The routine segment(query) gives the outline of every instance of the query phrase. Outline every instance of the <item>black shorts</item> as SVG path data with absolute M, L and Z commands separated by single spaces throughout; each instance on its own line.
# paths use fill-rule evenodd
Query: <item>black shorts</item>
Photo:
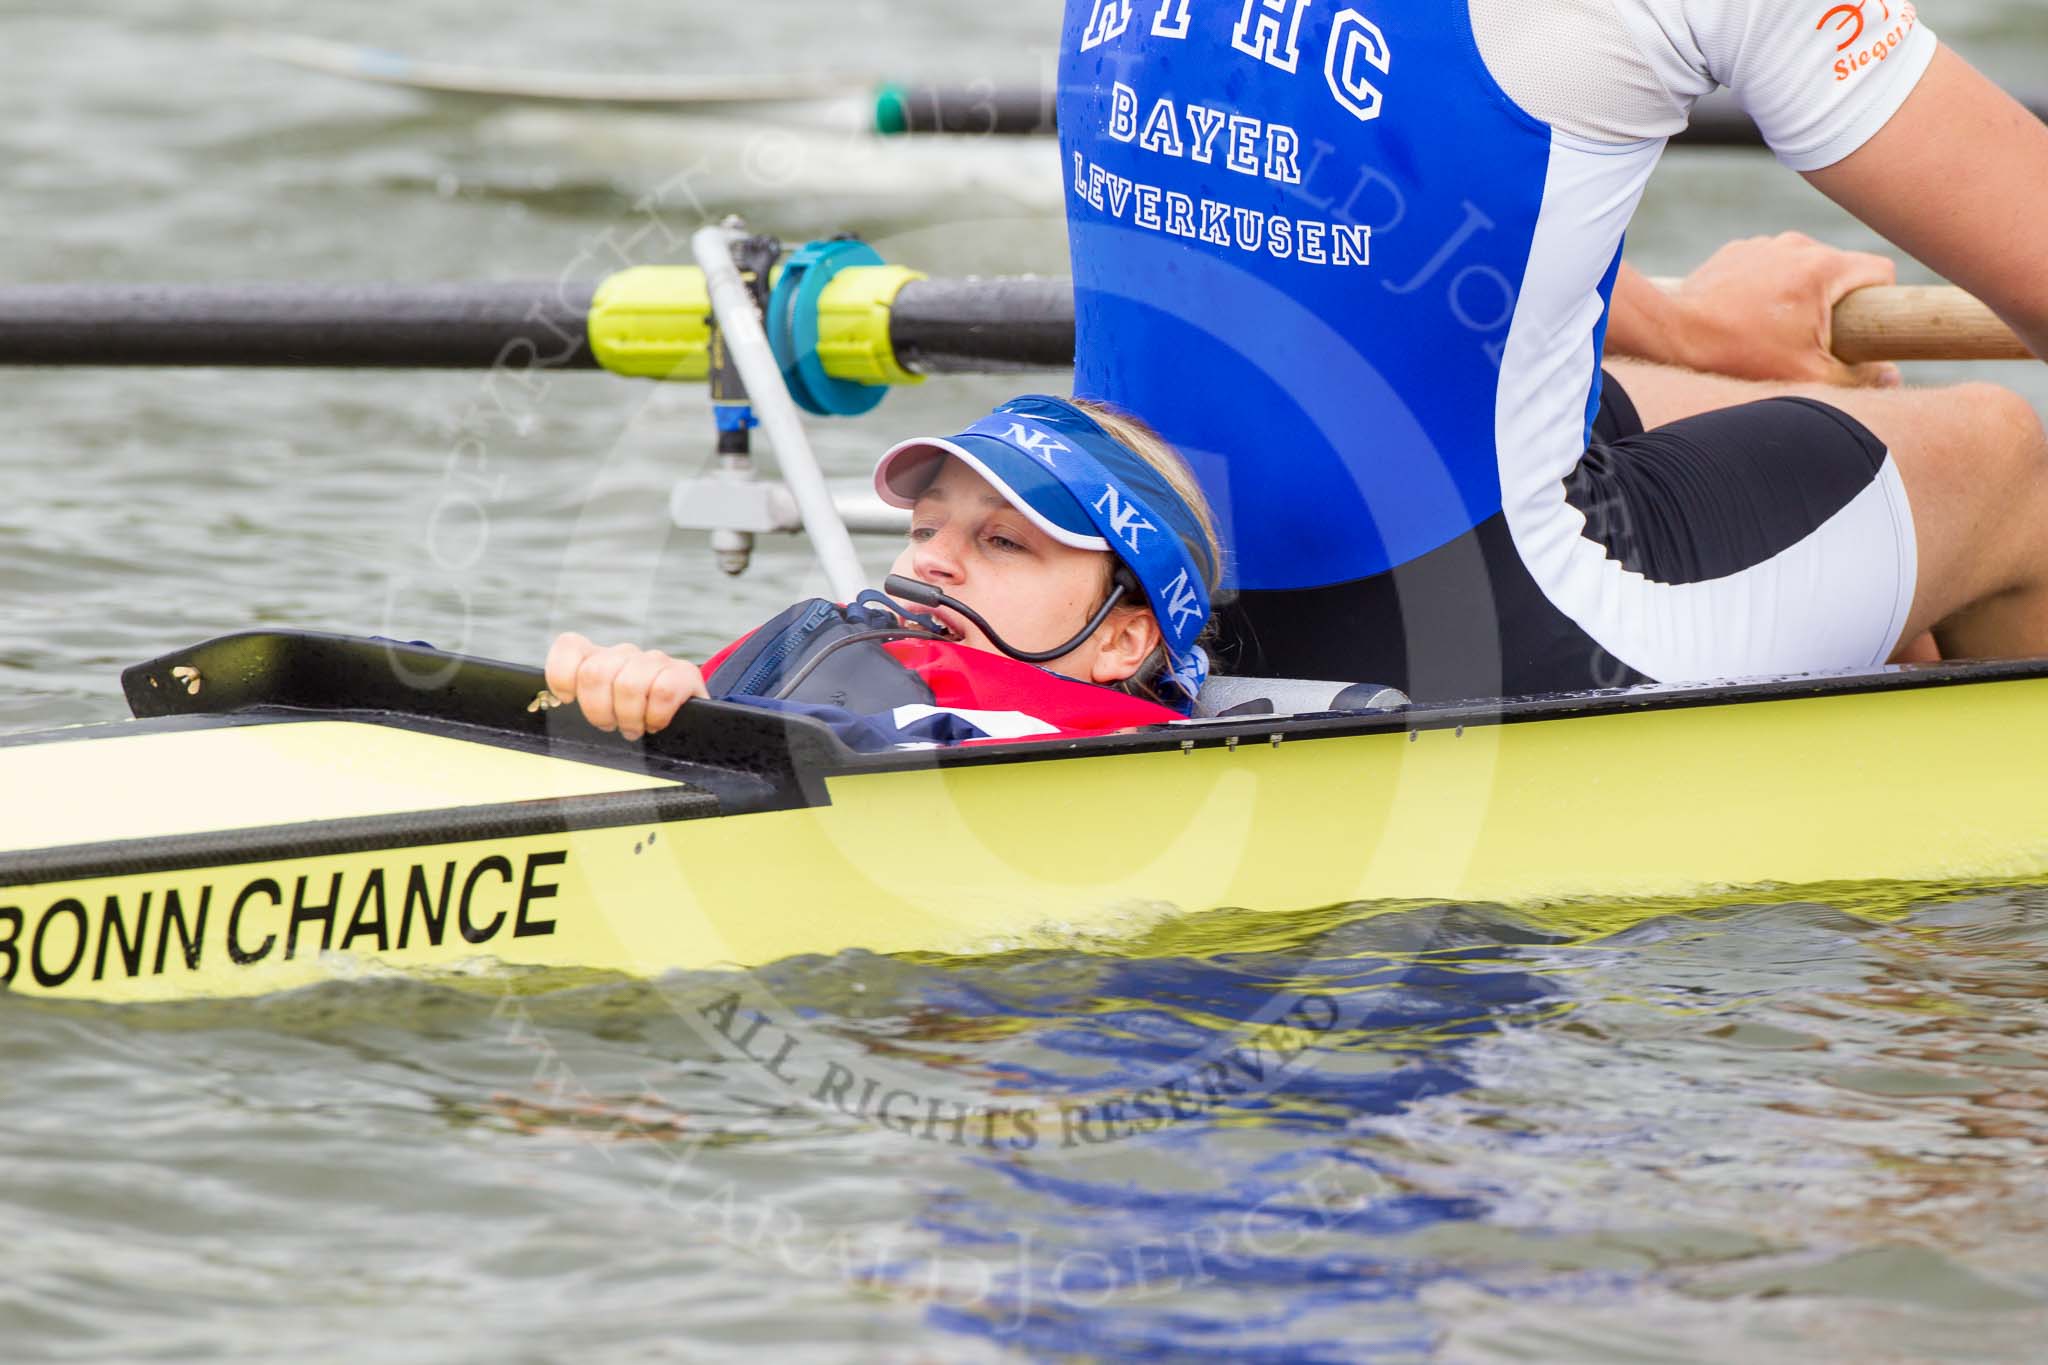
M 1363 580 L 1303 590 L 1243 592 L 1219 613 L 1219 668 L 1252 675 L 1378 682 L 1399 687 L 1421 701 L 1518 695 L 1876 665 L 1896 649 L 1912 599 L 1917 562 L 1911 517 L 1897 471 L 1881 441 L 1854 419 L 1824 402 L 1782 397 L 1699 415 L 1646 433 L 1626 392 L 1608 375 L 1587 455 L 1536 515 L 1558 523 L 1512 526 L 1506 512 L 1398 569 Z

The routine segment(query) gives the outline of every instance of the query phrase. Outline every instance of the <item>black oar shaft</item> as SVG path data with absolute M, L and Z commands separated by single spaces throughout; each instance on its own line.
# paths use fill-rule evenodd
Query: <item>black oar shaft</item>
M 1075 323 L 1071 280 L 1024 277 L 988 279 L 928 279 L 909 282 L 896 297 L 891 316 L 891 339 L 899 361 L 919 374 L 978 373 L 1038 367 L 1069 367 L 1074 361 Z
M 877 129 L 885 134 L 949 134 L 969 136 L 1025 136 L 1051 134 L 1056 130 L 1055 95 L 1049 88 L 964 86 L 954 87 L 911 87 L 892 85 L 882 90 L 877 103 Z
M 428 369 L 597 369 L 587 333 L 593 283 L 451 285 L 23 286 L 0 289 L 0 365 Z M 991 373 L 1070 366 L 1074 355 L 1075 317 L 1069 280 L 1028 277 L 1001 279 L 918 279 L 903 285 L 890 310 L 890 344 L 903 367 L 924 374 Z M 2030 350 L 1990 309 L 1953 287 L 1860 290 L 1836 309 L 1836 353 L 1848 360 L 2017 359 Z
M 971 135 L 1039 135 L 1056 131 L 1055 100 L 1052 92 L 1031 88 L 947 87 L 891 87 L 884 91 L 877 105 L 878 126 L 883 133 L 941 133 Z M 1736 101 L 1725 93 L 1707 97 L 1694 110 L 1689 127 L 1672 138 L 1675 146 L 1757 149 L 1766 146 L 1760 130 Z M 2035 115 L 2048 122 L 2048 99 L 2022 99 Z
M 0 288 L 0 366 L 106 366 L 312 368 L 484 369 L 507 363 L 521 368 L 596 369 L 586 330 L 596 282 L 538 282 L 459 285 L 49 285 Z M 913 280 L 898 294 L 892 314 L 892 342 L 904 364 L 922 373 L 952 373 L 1070 365 L 1073 353 L 1073 312 L 1069 282 L 1055 279 Z
M 511 282 L 457 285 L 261 284 L 206 286 L 168 285 L 43 285 L 0 288 L 0 365 L 486 369 L 502 363 L 594 369 L 586 333 L 594 283 Z

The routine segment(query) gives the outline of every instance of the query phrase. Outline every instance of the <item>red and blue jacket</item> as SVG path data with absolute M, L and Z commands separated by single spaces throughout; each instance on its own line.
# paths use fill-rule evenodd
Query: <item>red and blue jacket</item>
M 703 667 L 709 693 L 715 698 L 803 715 L 822 721 L 853 749 L 870 752 L 914 744 L 982 743 L 1094 736 L 1183 719 L 1181 714 L 1161 704 L 1105 687 L 1076 681 L 995 653 L 905 630 L 896 614 L 858 603 L 848 607 L 817 599 L 797 605 L 714 655 Z

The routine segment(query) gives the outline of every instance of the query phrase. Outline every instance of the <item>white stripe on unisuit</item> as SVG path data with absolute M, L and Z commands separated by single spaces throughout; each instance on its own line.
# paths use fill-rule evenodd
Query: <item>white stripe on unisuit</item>
M 1894 463 L 1888 459 L 1867 488 L 1801 541 L 1769 559 L 1726 577 L 1688 584 L 1660 584 L 1613 561 L 1606 547 L 1586 536 L 1586 516 L 1567 502 L 1563 479 L 1582 457 L 1583 408 L 1598 358 L 1583 316 L 1598 314 L 1597 278 L 1634 205 L 1625 155 L 1593 149 L 1563 134 L 1555 134 L 1546 200 L 1535 233 L 1524 292 L 1503 357 L 1497 424 L 1504 512 L 1516 549 L 1546 597 L 1615 658 L 1657 681 L 1678 682 L 1875 666 L 1895 649 L 1913 595 L 1918 564 L 1912 519 Z M 1537 319 L 1566 319 L 1563 328 L 1544 331 Z
M 1057 727 L 1023 712 L 974 710 L 921 704 L 909 704 L 895 708 L 891 717 L 898 728 L 905 728 L 923 719 L 941 715 L 950 715 L 966 721 L 981 730 L 986 737 L 997 739 L 1021 739 L 1060 733 Z

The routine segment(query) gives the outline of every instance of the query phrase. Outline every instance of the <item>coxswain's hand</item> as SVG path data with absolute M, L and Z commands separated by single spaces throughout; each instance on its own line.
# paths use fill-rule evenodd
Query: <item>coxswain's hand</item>
M 549 690 L 560 704 L 576 703 L 587 721 L 599 730 L 616 731 L 629 741 L 666 728 L 688 699 L 709 696 L 697 665 L 628 643 L 601 648 L 580 634 L 565 633 L 552 642 L 544 670 Z
M 1861 288 L 1895 284 L 1896 264 L 1884 256 L 1837 249 L 1796 232 L 1741 240 L 1724 246 L 1684 280 L 1672 300 L 1678 309 L 1670 361 L 1694 370 L 1759 381 L 1818 382 L 1840 386 L 1897 387 L 1902 382 L 1898 367 L 1890 364 L 1846 365 L 1833 354 L 1833 309 L 1845 296 Z

